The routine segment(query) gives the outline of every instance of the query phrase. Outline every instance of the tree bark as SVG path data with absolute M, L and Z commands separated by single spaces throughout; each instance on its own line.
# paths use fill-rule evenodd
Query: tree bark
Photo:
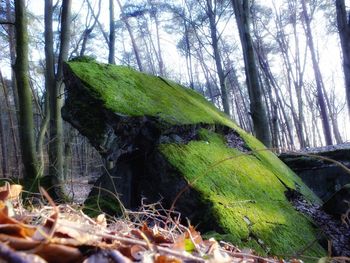
M 0 135 L 1 153 L 1 162 L 2 176 L 3 178 L 7 178 L 9 176 L 8 171 L 8 160 L 9 160 L 8 156 L 7 145 L 5 137 L 4 117 L 2 113 L 4 112 L 3 109 L 2 110 L 0 106 Z
M 47 42 L 45 48 L 45 53 L 48 59 L 46 64 L 48 71 L 46 74 L 48 87 L 50 102 L 50 132 L 49 155 L 49 175 L 51 178 L 51 183 L 53 187 L 51 194 L 53 198 L 65 198 L 64 191 L 64 180 L 63 165 L 64 161 L 63 150 L 63 121 L 61 115 L 61 110 L 63 102 L 63 92 L 64 88 L 63 79 L 63 62 L 67 60 L 68 56 L 70 35 L 71 13 L 71 0 L 63 0 L 62 5 L 61 23 L 60 42 L 60 48 L 57 67 L 57 72 L 54 76 L 54 67 L 52 41 L 52 1 L 50 0 L 45 2 L 45 7 L 49 13 L 46 18 L 45 25 L 45 39 Z M 51 82 L 54 80 L 53 85 Z
M 98 21 L 99 16 L 101 11 L 101 0 L 99 0 L 98 5 L 98 11 L 96 16 L 92 15 L 94 21 L 91 26 L 87 23 L 86 22 L 86 27 L 83 33 L 82 40 L 81 49 L 79 53 L 80 56 L 84 56 L 86 50 L 86 46 L 90 36 Z M 89 2 L 88 5 L 90 5 Z M 90 21 L 91 23 L 91 20 Z
M 28 74 L 28 44 L 27 19 L 25 9 L 25 0 L 15 1 L 15 17 L 16 39 L 16 54 L 17 54 L 15 66 L 15 71 L 19 103 L 19 130 L 21 147 L 22 157 L 25 173 L 25 187 L 31 191 L 37 191 L 37 180 L 41 177 L 38 161 L 36 157 L 34 137 L 33 110 L 31 93 Z
M 324 95 L 322 90 L 323 82 L 321 73 L 319 67 L 315 50 L 313 39 L 310 22 L 310 18 L 307 11 L 305 0 L 302 0 L 302 6 L 305 23 L 306 26 L 305 31 L 307 38 L 307 44 L 309 48 L 311 55 L 314 73 L 317 91 L 317 98 L 320 109 L 324 134 L 326 145 L 332 145 L 332 140 L 331 131 L 328 114 L 326 107 Z
M 159 28 L 159 23 L 157 7 L 154 5 L 153 0 L 148 0 L 148 4 L 150 5 L 150 17 L 154 20 L 156 32 L 157 48 L 157 56 L 159 71 L 160 75 L 165 76 L 165 72 L 163 59 L 161 49 L 160 39 Z
M 249 1 L 236 0 L 232 0 L 232 4 L 234 9 L 242 47 L 243 51 L 244 60 L 248 91 L 250 100 L 250 109 L 254 127 L 256 137 L 268 147 L 272 146 L 271 145 L 271 135 L 268 123 L 268 119 L 266 109 L 263 102 L 261 85 L 259 81 L 258 73 L 254 51 L 252 38 L 251 38 L 249 26 Z
M 222 103 L 223 107 L 225 113 L 230 116 L 230 111 L 229 98 L 225 84 L 225 75 L 223 69 L 219 48 L 218 42 L 219 38 L 217 32 L 216 22 L 214 9 L 212 5 L 212 1 L 210 0 L 206 0 L 207 8 L 207 14 L 209 19 L 210 31 L 211 39 L 211 43 L 213 50 L 216 67 L 220 86 Z
M 16 56 L 16 46 L 15 33 L 13 25 L 9 24 L 8 27 L 9 46 L 11 65 L 14 67 Z M 15 106 L 17 112 L 19 108 L 18 95 L 18 94 L 16 86 L 15 75 L 13 69 L 12 71 L 12 81 L 11 86 L 14 98 Z M 10 0 L 6 0 L 6 7 L 7 5 L 6 16 L 7 20 L 13 20 L 12 16 Z M 18 120 L 18 116 L 16 115 L 17 120 Z
M 344 0 L 336 0 L 337 23 L 337 27 L 338 27 L 341 45 L 343 56 L 343 66 L 345 81 L 345 87 L 348 109 L 349 117 L 350 119 L 350 22 L 349 18 L 350 14 L 346 11 L 345 2 Z
M 143 69 L 142 62 L 141 62 L 139 49 L 136 43 L 136 42 L 132 29 L 127 17 L 123 14 L 123 11 L 121 11 L 122 12 L 122 16 L 121 19 L 124 23 L 127 29 L 132 45 L 134 53 L 138 67 L 139 71 L 143 71 Z M 122 6 L 119 0 L 117 0 L 117 3 L 120 9 L 120 10 L 124 10 L 122 8 Z
M 109 0 L 109 17 L 110 21 L 109 25 L 110 29 L 109 34 L 109 41 L 108 46 L 109 44 L 109 50 L 108 63 L 111 64 L 115 64 L 115 30 L 114 11 L 114 0 Z
M 8 119 L 10 123 L 10 131 L 13 143 L 14 154 L 15 158 L 15 163 L 18 164 L 20 160 L 19 159 L 19 150 L 17 137 L 15 125 L 11 111 L 10 100 L 7 87 L 3 77 L 2 74 L 1 69 L 0 71 L 0 79 L 3 89 L 4 96 L 5 98 L 5 102 L 7 110 Z M 18 171 L 19 173 L 20 175 L 20 171 Z M 15 79 L 15 77 L 12 78 Z

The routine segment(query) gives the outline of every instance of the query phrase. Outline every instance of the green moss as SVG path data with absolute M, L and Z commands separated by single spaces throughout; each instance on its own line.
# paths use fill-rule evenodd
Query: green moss
M 96 62 L 96 59 L 94 57 L 88 56 L 78 56 L 73 58 L 69 61 L 80 62 Z
M 263 153 L 245 154 L 237 150 L 226 147 L 220 135 L 203 130 L 199 133 L 204 141 L 192 141 L 186 145 L 170 144 L 159 145 L 159 149 L 173 166 L 177 168 L 187 181 L 192 183 L 193 188 L 200 193 L 203 198 L 212 202 L 214 213 L 219 225 L 226 233 L 230 233 L 230 240 L 236 244 L 241 244 L 248 247 L 254 245 L 255 250 L 276 255 L 290 255 L 306 247 L 316 239 L 316 233 L 310 222 L 302 215 L 295 211 L 284 195 L 286 188 L 281 182 L 279 176 L 292 186 L 298 181 L 297 177 L 292 172 L 286 180 L 278 167 L 272 170 L 270 166 L 274 162 L 273 157 L 264 155 Z M 317 243 L 307 251 L 307 255 L 320 256 L 325 252 Z M 263 244 L 257 243 L 258 238 Z
M 322 202 L 302 181 L 295 173 L 278 158 L 275 154 L 270 151 L 259 141 L 251 135 L 240 129 L 237 129 L 237 131 L 249 148 L 253 150 L 253 155 L 265 165 L 278 179 L 282 181 L 284 185 L 291 189 L 297 190 L 299 192 L 304 195 L 304 197 L 312 203 L 321 204 Z
M 95 97 L 103 100 L 106 108 L 118 113 L 130 116 L 142 116 L 146 115 L 151 116 L 158 117 L 163 121 L 172 124 L 209 123 L 220 123 L 224 124 L 230 122 L 224 114 L 219 111 L 199 94 L 189 89 L 185 89 L 180 85 L 162 78 L 141 73 L 127 67 L 89 62 L 71 61 L 68 64 L 73 73 L 81 79 Z M 232 126 L 237 127 L 232 122 Z

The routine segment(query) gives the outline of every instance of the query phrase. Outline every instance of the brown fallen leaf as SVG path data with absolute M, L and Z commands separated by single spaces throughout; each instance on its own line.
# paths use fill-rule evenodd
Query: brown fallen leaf
M 143 256 L 143 253 L 147 250 L 146 248 L 139 245 L 132 245 L 130 249 L 130 253 L 133 259 L 138 261 L 142 260 Z
M 0 234 L 0 241 L 6 243 L 10 247 L 18 251 L 26 251 L 26 253 L 35 254 L 41 257 L 47 261 L 51 263 L 58 263 L 62 262 L 73 263 L 77 262 L 78 263 L 83 261 L 84 257 L 78 248 L 63 245 L 59 244 L 46 243 L 29 239 L 19 238 L 20 237 L 15 237 L 8 235 Z
M 183 261 L 179 259 L 172 256 L 160 255 L 155 257 L 155 261 L 153 262 L 158 263 L 180 263 Z
M 5 182 L 5 185 L 1 187 L 0 188 L 0 201 L 4 201 L 18 198 L 21 193 L 23 188 L 21 185 L 15 184 L 10 185 L 9 182 Z
M 38 255 L 46 260 L 51 263 L 59 263 L 63 262 L 68 263 L 76 263 L 83 262 L 85 258 L 79 250 L 78 248 L 63 245 L 57 244 L 50 244 L 41 243 L 34 251 L 36 255 Z
M 172 241 L 161 234 L 154 228 L 152 229 L 147 226 L 148 225 L 144 223 L 142 227 L 141 227 L 139 231 L 135 230 L 132 230 L 131 233 L 140 239 L 144 239 L 144 237 L 140 234 L 142 233 L 145 235 L 149 242 L 157 244 L 166 243 L 172 243 Z
M 36 227 L 30 226 L 22 223 L 8 216 L 8 210 L 7 206 L 2 206 L 2 208 L 0 204 L 0 233 L 10 234 L 15 236 L 22 237 L 30 237 L 35 233 L 36 229 Z

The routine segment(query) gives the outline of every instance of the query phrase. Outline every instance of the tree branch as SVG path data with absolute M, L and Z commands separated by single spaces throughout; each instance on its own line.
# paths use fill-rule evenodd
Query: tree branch
M 14 21 L 0 20 L 0 24 L 3 25 L 14 25 L 15 24 Z

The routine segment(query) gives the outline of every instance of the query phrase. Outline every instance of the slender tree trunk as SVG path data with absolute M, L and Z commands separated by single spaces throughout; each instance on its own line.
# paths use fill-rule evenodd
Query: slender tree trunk
M 104 30 L 103 26 L 99 20 L 98 21 L 98 17 L 99 16 L 95 15 L 94 10 L 90 3 L 90 1 L 87 1 L 87 4 L 90 11 L 92 15 L 97 22 L 97 24 L 104 38 L 107 45 L 108 47 L 109 45 L 109 39 L 108 35 Z
M 305 31 L 307 38 L 307 42 L 311 55 L 314 73 L 317 91 L 317 98 L 320 109 L 324 134 L 325 141 L 327 145 L 331 145 L 332 143 L 331 129 L 330 126 L 328 114 L 326 107 L 324 95 L 322 89 L 323 82 L 321 73 L 319 67 L 315 50 L 313 39 L 310 22 L 310 18 L 307 11 L 305 0 L 302 0 L 302 5 L 304 18 L 306 27 Z
M 218 37 L 216 23 L 216 15 L 213 8 L 211 0 L 206 0 L 207 8 L 207 13 L 209 20 L 210 27 L 211 43 L 213 49 L 215 62 L 220 86 L 222 103 L 223 107 L 225 113 L 230 116 L 230 110 L 229 99 L 227 91 L 225 84 L 225 75 L 223 69 L 218 42 L 219 38 Z
M 32 96 L 29 83 L 28 70 L 29 69 L 28 62 L 28 44 L 27 19 L 25 9 L 25 0 L 15 1 L 15 12 L 16 20 L 15 18 L 16 36 L 16 54 L 17 54 L 15 66 L 15 70 L 18 93 L 19 105 L 19 127 L 21 147 L 23 166 L 24 164 L 26 188 L 32 191 L 37 191 L 37 180 L 41 177 L 38 161 L 36 157 L 34 137 L 33 111 L 32 102 Z
M 50 116 L 49 97 L 48 92 L 46 89 L 44 96 L 45 96 L 44 107 L 45 109 L 44 114 L 45 114 L 43 119 L 42 119 L 40 127 L 38 136 L 37 137 L 36 150 L 38 155 L 41 172 L 42 173 L 44 173 L 45 162 L 44 161 L 44 144 L 45 136 L 47 132 L 50 120 Z
M 234 8 L 242 47 L 245 65 L 245 71 L 247 80 L 247 84 L 250 101 L 250 108 L 252 119 L 253 120 L 255 133 L 257 138 L 264 143 L 267 147 L 271 147 L 271 135 L 268 123 L 268 119 L 266 109 L 263 102 L 262 93 L 261 83 L 259 83 L 258 73 L 254 51 L 252 38 L 251 38 L 249 26 L 249 1 L 236 0 L 232 0 L 232 4 Z
M 16 132 L 16 130 L 13 118 L 11 111 L 10 100 L 7 87 L 3 77 L 2 74 L 1 70 L 0 72 L 0 78 L 3 89 L 7 111 L 8 117 L 8 119 L 10 123 L 10 131 L 13 143 L 14 153 L 16 165 L 17 164 L 19 163 L 19 150 Z
M 64 88 L 63 79 L 63 62 L 67 60 L 68 56 L 70 35 L 71 13 L 71 0 L 63 0 L 62 7 L 60 41 L 60 48 L 57 67 L 57 72 L 55 78 L 55 83 L 49 88 L 50 94 L 50 133 L 49 156 L 49 174 L 51 178 L 51 182 L 54 191 L 51 192 L 53 198 L 65 198 L 64 189 L 64 182 L 63 165 L 64 161 L 63 150 L 63 123 L 61 115 L 61 110 L 63 102 L 63 92 Z M 49 42 L 45 50 L 48 56 L 47 66 L 51 72 L 46 72 L 50 75 L 48 81 L 52 81 L 52 64 L 50 52 L 51 52 L 50 36 L 52 28 L 52 23 L 48 25 L 48 31 L 46 36 Z M 50 21 L 49 17 L 46 18 Z M 52 7 L 52 2 L 50 6 Z
M 276 81 L 271 71 L 271 69 L 265 54 L 262 58 L 263 54 L 259 54 L 258 58 L 260 66 L 261 69 L 265 76 L 267 82 L 269 86 L 273 89 L 275 97 L 276 97 L 276 102 L 274 106 L 278 108 L 272 108 L 274 113 L 273 116 L 278 116 L 277 111 L 277 109 L 280 108 L 281 114 L 282 118 L 283 117 L 286 128 L 286 131 L 288 135 L 286 138 L 290 139 L 288 140 L 290 144 L 294 145 L 294 140 L 292 134 L 291 128 L 289 122 L 286 112 L 284 108 L 285 103 L 281 98 L 280 94 L 280 90 Z M 276 131 L 276 126 L 282 126 L 277 123 L 274 122 L 274 125 L 277 125 L 272 128 Z
M 82 56 L 84 55 L 86 50 L 86 46 L 90 36 L 98 21 L 99 16 L 101 11 L 101 0 L 99 0 L 98 3 L 98 11 L 96 16 L 93 15 L 94 22 L 93 23 L 90 27 L 90 25 L 86 25 L 86 29 L 84 30 L 82 38 L 82 42 L 81 49 L 79 55 Z M 88 6 L 90 5 L 88 2 Z
M 3 110 L 0 106 L 0 134 L 1 152 L 1 156 L 2 156 L 1 160 L 2 176 L 3 178 L 7 178 L 9 176 L 8 171 L 8 160 L 9 160 L 8 156 L 7 145 L 5 137 L 5 132 Z
M 285 33 L 285 25 L 283 25 L 281 15 L 278 14 L 275 20 L 276 27 L 279 33 L 275 39 L 279 46 L 282 57 L 286 75 L 292 115 L 296 133 L 301 148 L 308 146 L 304 113 L 303 100 L 302 92 L 304 87 L 303 79 L 305 70 L 307 51 L 307 46 L 306 46 L 302 58 L 299 43 L 299 35 L 297 31 L 297 19 L 299 11 L 295 1 L 288 1 L 288 10 L 290 17 L 290 23 L 293 30 L 293 34 L 292 36 L 294 40 L 295 50 L 294 54 L 291 54 L 291 51 L 288 38 Z M 296 97 L 292 91 L 292 87 L 294 87 Z M 274 6 L 276 14 L 278 13 L 276 6 Z M 297 108 L 295 108 L 295 100 L 296 98 Z M 291 57 L 294 62 L 291 62 Z
M 304 135 L 305 130 L 304 127 L 304 113 L 303 104 L 302 91 L 304 83 L 303 82 L 304 72 L 306 60 L 307 51 L 307 47 L 305 47 L 304 66 L 302 69 L 301 64 L 299 41 L 299 34 L 297 31 L 297 5 L 291 5 L 290 9 L 292 9 L 293 15 L 292 23 L 295 48 L 294 60 L 295 70 L 295 75 L 292 74 L 294 87 L 295 89 L 297 101 L 297 106 L 298 110 L 296 114 L 295 123 L 300 144 L 300 148 L 304 148 L 308 146 Z M 286 54 L 287 58 L 288 66 L 291 69 L 292 66 L 288 57 L 288 54 Z
M 125 17 L 122 10 L 121 13 L 122 11 L 122 18 L 121 18 L 124 23 L 126 27 L 132 44 L 133 50 L 135 56 L 139 71 L 143 71 L 143 68 L 140 56 L 139 48 L 138 47 L 133 33 L 132 28 L 126 16 Z M 123 11 L 123 8 L 120 2 L 120 0 L 117 0 L 117 3 L 121 11 L 122 9 Z
M 157 54 L 159 71 L 160 75 L 164 76 L 165 75 L 164 64 L 161 49 L 160 39 L 159 28 L 159 23 L 157 11 L 157 7 L 153 4 L 153 0 L 148 0 L 149 5 L 151 6 L 150 15 L 153 20 L 154 20 L 156 32 L 157 48 Z
M 350 20 L 349 18 L 350 14 L 346 11 L 345 2 L 344 0 L 336 0 L 337 23 L 340 39 L 343 56 L 343 67 L 345 79 L 345 87 L 348 109 L 348 115 L 350 119 Z
M 13 25 L 8 25 L 9 46 L 11 65 L 13 67 L 14 67 L 16 56 L 16 46 L 15 33 Z M 15 75 L 13 69 L 12 72 L 12 79 L 11 86 L 13 94 L 15 105 L 16 111 L 17 114 L 18 109 L 19 109 L 18 94 L 16 86 Z M 6 0 L 6 4 L 7 8 L 6 13 L 6 18 L 9 22 L 13 20 L 11 8 L 10 0 Z M 16 114 L 16 118 L 18 119 L 18 115 Z
M 110 29 L 109 36 L 109 50 L 108 63 L 111 64 L 115 64 L 115 30 L 114 11 L 114 0 L 109 0 L 109 17 L 110 21 L 109 25 Z
M 326 90 L 325 90 L 324 86 L 322 86 L 325 99 L 329 114 L 330 120 L 332 124 L 334 138 L 336 143 L 339 144 L 340 144 L 343 142 L 339 131 L 337 119 L 336 113 L 333 111 L 332 106 L 330 102 L 329 97 Z
M 37 140 L 37 151 L 40 161 L 41 170 L 44 171 L 44 147 L 43 145 L 47 129 L 50 122 L 50 102 L 51 94 L 53 97 L 53 91 L 52 89 L 56 88 L 54 68 L 54 62 L 53 41 L 52 18 L 53 11 L 52 4 L 52 0 L 46 0 L 45 3 L 44 17 L 45 27 L 44 31 L 45 47 L 45 62 L 46 60 L 45 69 L 45 105 L 45 116 L 42 121 L 40 129 Z M 49 160 L 51 161 L 53 157 L 50 150 L 49 154 L 50 154 Z M 50 172 L 53 170 L 51 168 Z
M 19 137 L 18 131 L 15 127 L 19 125 L 19 118 L 18 114 L 19 110 L 18 94 L 16 84 L 14 68 L 16 57 L 16 46 L 15 33 L 15 29 L 14 25 L 9 24 L 7 28 L 8 30 L 8 36 L 9 48 L 11 67 L 11 83 L 8 87 L 11 92 L 13 96 L 14 104 L 14 108 L 15 118 L 13 118 L 10 110 L 9 93 L 5 94 L 8 111 L 8 113 L 11 117 L 9 119 L 11 122 L 11 126 L 13 138 L 14 148 L 14 154 L 16 163 L 19 164 L 20 160 L 20 146 L 17 142 Z M 13 21 L 15 20 L 13 11 L 11 7 L 11 0 L 6 0 L 6 17 L 7 21 Z M 21 168 L 15 170 L 14 175 L 21 176 Z M 6 86 L 3 88 L 6 89 Z

